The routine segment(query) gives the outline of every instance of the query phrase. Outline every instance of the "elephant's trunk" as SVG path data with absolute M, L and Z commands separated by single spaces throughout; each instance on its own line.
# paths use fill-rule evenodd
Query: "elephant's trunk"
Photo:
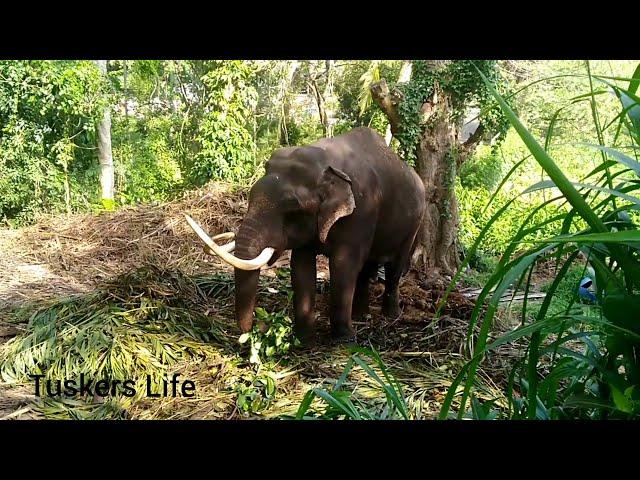
M 259 276 L 259 270 L 248 271 L 235 268 L 235 316 L 237 324 L 243 333 L 249 332 L 253 324 L 253 313 L 255 306 Z
M 253 324 L 253 313 L 255 306 L 260 270 L 243 270 L 235 267 L 235 317 L 237 324 L 242 332 L 249 332 Z M 239 259 L 248 259 L 255 258 L 262 250 L 260 243 L 260 239 L 256 236 L 256 231 L 245 221 L 241 226 L 236 237 L 235 254 Z
M 207 246 L 206 251 L 216 255 L 235 267 L 235 315 L 237 324 L 244 333 L 251 330 L 253 322 L 253 313 L 256 299 L 260 268 L 266 264 L 274 262 L 282 251 L 283 238 L 273 234 L 277 228 L 272 231 L 265 228 L 264 216 L 259 220 L 252 216 L 247 216 L 241 226 L 235 241 L 220 246 L 189 216 L 185 215 L 187 222 L 194 231 Z M 228 240 L 234 236 L 231 232 L 215 236 L 215 238 Z M 234 249 L 236 253 L 231 253 Z

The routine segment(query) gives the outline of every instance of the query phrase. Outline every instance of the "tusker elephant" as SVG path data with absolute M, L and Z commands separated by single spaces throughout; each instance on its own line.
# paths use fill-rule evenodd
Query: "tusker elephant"
M 266 174 L 251 187 L 248 210 L 233 241 L 221 246 L 216 241 L 233 238 L 233 233 L 220 234 L 212 239 L 187 215 L 189 225 L 207 245 L 206 251 L 219 256 L 235 268 L 235 316 L 240 329 L 245 333 L 252 328 L 254 311 L 260 268 L 267 264 L 271 265 L 287 250 L 291 250 L 291 278 L 294 294 L 294 333 L 303 340 L 313 332 L 316 283 L 316 257 L 319 253 L 328 257 L 330 272 L 330 317 L 332 336 L 339 339 L 347 339 L 353 336 L 352 315 L 357 316 L 367 313 L 369 306 L 369 283 L 381 263 L 385 268 L 385 289 L 383 297 L 383 315 L 395 318 L 400 314 L 398 288 L 400 279 L 408 270 L 425 207 L 425 191 L 421 180 L 411 167 L 405 164 L 374 129 L 361 127 L 333 138 L 322 139 L 307 146 L 279 148 L 266 163 Z

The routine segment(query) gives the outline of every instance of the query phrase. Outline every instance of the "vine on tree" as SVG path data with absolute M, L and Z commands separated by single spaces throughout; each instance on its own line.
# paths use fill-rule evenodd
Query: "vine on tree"
M 422 106 L 432 97 L 436 82 L 443 91 L 451 93 L 452 105 L 452 121 L 461 121 L 467 106 L 478 106 L 482 112 L 482 122 L 485 131 L 498 135 L 498 140 L 502 140 L 508 129 L 508 122 L 490 95 L 477 71 L 476 67 L 496 85 L 500 91 L 506 92 L 506 85 L 499 73 L 496 61 L 491 60 L 479 61 L 452 61 L 440 70 L 432 69 L 427 61 L 415 61 L 413 67 L 411 81 L 406 83 L 397 85 L 396 88 L 401 94 L 402 99 L 396 107 L 400 121 L 400 128 L 396 135 L 400 148 L 400 152 L 409 164 L 415 165 L 417 147 L 425 125 L 420 114 Z

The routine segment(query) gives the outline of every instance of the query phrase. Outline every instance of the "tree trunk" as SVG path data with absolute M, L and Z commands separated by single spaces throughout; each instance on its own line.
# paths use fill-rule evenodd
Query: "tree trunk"
M 334 117 L 335 112 L 333 110 L 332 105 L 334 82 L 334 60 L 326 60 L 325 63 L 327 80 L 323 95 L 325 112 L 324 115 L 324 120 L 325 124 L 324 126 L 326 137 L 333 137 L 333 124 L 332 120 Z
M 416 151 L 416 170 L 424 184 L 426 193 L 426 211 L 420 233 L 419 256 L 421 265 L 429 270 L 436 269 L 443 274 L 452 275 L 460 264 L 458 252 L 457 233 L 459 217 L 455 192 L 455 181 L 459 160 L 458 135 L 457 126 L 451 120 L 451 99 L 449 94 L 443 91 L 436 86 L 433 96 L 422 107 L 423 115 L 428 118 Z
M 323 129 L 323 133 L 326 138 L 328 135 L 328 119 L 325 107 L 325 101 L 323 96 L 317 84 L 317 82 L 313 77 L 310 81 L 310 86 L 313 92 L 316 102 L 318 110 L 319 118 L 321 124 Z
M 460 123 L 454 120 L 451 94 L 443 89 L 436 83 L 431 95 L 421 107 L 422 132 L 416 150 L 416 171 L 424 183 L 426 200 L 426 211 L 419 235 L 419 242 L 412 260 L 420 267 L 439 275 L 452 275 L 460 265 L 457 236 L 459 216 L 455 187 L 455 181 L 458 169 L 471 154 L 483 136 L 484 128 L 481 123 L 474 133 L 464 143 L 460 143 Z M 390 90 L 384 79 L 371 86 L 372 97 L 385 113 L 390 123 L 390 130 L 394 135 L 403 128 L 397 108 L 402 96 L 397 92 Z M 447 61 L 428 61 L 432 70 L 443 68 Z
M 102 120 L 97 124 L 98 140 L 97 144 L 100 169 L 101 197 L 104 205 L 112 208 L 114 200 L 114 171 L 111 140 L 111 122 L 110 109 L 107 105 L 105 109 Z M 106 77 L 107 71 L 107 60 L 95 60 L 96 63 L 102 74 Z
M 289 139 L 289 134 L 287 126 L 287 120 L 289 116 L 290 104 L 289 90 L 295 74 L 301 63 L 297 61 L 292 61 L 288 63 L 287 68 L 281 84 L 281 90 L 280 94 L 281 100 L 281 113 L 279 125 L 279 144 L 282 146 L 287 146 L 290 144 Z
M 412 66 L 412 61 L 404 61 L 401 67 L 399 74 L 397 83 L 400 84 L 409 82 L 411 78 Z M 385 141 L 388 146 L 390 145 L 393 138 L 393 135 L 391 127 L 391 123 L 389 123 L 386 130 L 385 137 Z
M 333 61 L 328 60 L 324 62 L 325 66 L 324 72 L 318 73 L 309 72 L 308 85 L 312 92 L 317 105 L 319 118 L 323 131 L 324 137 L 331 137 L 333 132 L 331 123 L 329 120 L 329 112 L 327 108 L 327 100 L 329 100 L 333 93 L 333 74 L 334 70 L 333 65 Z M 322 76 L 326 76 L 326 81 L 324 91 L 321 91 L 318 81 Z

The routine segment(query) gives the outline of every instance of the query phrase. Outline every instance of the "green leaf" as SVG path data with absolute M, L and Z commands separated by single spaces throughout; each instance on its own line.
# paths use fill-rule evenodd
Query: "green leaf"
M 331 406 L 335 408 L 340 412 L 355 420 L 361 420 L 360 414 L 350 405 L 340 400 L 340 392 L 334 392 L 331 394 L 321 389 L 313 389 L 314 393 L 321 398 Z
M 629 397 L 628 397 L 622 392 L 612 385 L 609 385 L 611 390 L 614 402 L 617 408 L 621 411 L 627 413 L 631 413 L 633 410 L 633 406 L 631 401 Z
M 623 294 L 609 294 L 605 296 L 603 304 L 603 312 L 607 319 L 615 325 L 636 333 L 640 333 L 640 323 L 638 320 L 638 312 L 640 312 L 640 294 L 633 295 Z M 632 312 L 636 312 L 634 315 Z
M 624 165 L 634 171 L 636 175 L 640 176 L 640 162 L 616 150 L 611 148 L 593 144 L 588 144 L 580 144 L 587 147 L 594 148 L 602 151 L 608 154 L 616 160 L 620 164 Z
M 634 95 L 635 95 L 637 91 L 640 84 L 640 63 L 639 63 L 636 68 L 629 83 L 628 92 Z
M 246 343 L 249 339 L 250 337 L 250 333 L 244 333 L 242 334 L 241 334 L 238 340 L 239 343 L 242 344 Z
M 568 408 L 594 408 L 599 409 L 616 410 L 613 406 L 607 402 L 591 395 L 585 394 L 574 394 L 567 398 L 564 402 L 564 406 Z
M 569 242 L 584 243 L 600 242 L 605 243 L 615 243 L 636 242 L 640 241 L 640 230 L 624 230 L 615 232 L 601 233 L 577 234 L 575 235 L 561 235 L 545 239 L 537 240 L 535 242 L 544 243 L 567 243 Z
M 491 83 L 482 72 L 478 68 L 478 72 L 483 79 L 488 89 L 498 103 L 510 122 L 534 157 L 542 167 L 571 204 L 590 226 L 596 230 L 602 232 L 607 230 L 603 223 L 598 217 L 589 207 L 584 199 L 573 187 L 568 179 L 554 161 L 529 132 L 520 121 L 513 111 L 504 100 L 496 91 Z
M 299 407 L 295 418 L 299 420 L 303 418 L 309 409 L 311 404 L 313 400 L 316 395 L 313 390 L 309 390 L 304 396 L 302 401 Z
M 637 96 L 618 87 L 614 88 L 617 93 L 624 108 L 625 109 L 633 127 L 636 135 L 640 135 L 640 100 Z
M 637 205 L 640 205 L 640 198 L 625 194 L 619 189 L 611 189 L 595 185 L 576 182 L 568 182 L 572 185 L 578 187 L 601 192 L 608 193 L 611 195 L 625 199 Z M 545 180 L 528 187 L 523 193 L 523 194 L 532 192 L 540 189 L 557 188 L 553 181 Z
M 268 376 L 266 380 L 266 391 L 267 395 L 271 397 L 275 394 L 276 388 L 276 384 L 274 380 L 271 376 Z

